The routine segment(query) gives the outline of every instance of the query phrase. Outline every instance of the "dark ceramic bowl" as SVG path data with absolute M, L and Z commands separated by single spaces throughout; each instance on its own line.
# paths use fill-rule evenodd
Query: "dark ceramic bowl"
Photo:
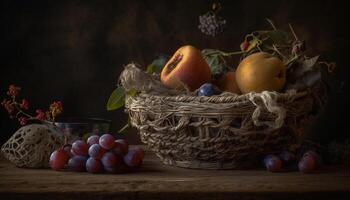
M 101 135 L 105 133 L 109 132 L 110 128 L 111 121 L 110 120 L 94 118 L 67 118 L 58 122 L 55 122 L 55 125 L 62 129 L 63 132 L 68 135 L 73 136 L 73 138 L 78 138 L 85 139 L 90 136 L 93 135 Z

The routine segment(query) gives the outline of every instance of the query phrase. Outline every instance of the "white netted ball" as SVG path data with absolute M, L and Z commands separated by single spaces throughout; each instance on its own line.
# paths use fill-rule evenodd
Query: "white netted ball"
M 1 152 L 3 156 L 18 167 L 29 168 L 43 168 L 48 167 L 50 154 L 56 149 L 60 147 L 64 144 L 64 136 L 62 132 L 56 127 L 52 125 L 48 124 L 32 124 L 22 127 L 14 133 L 12 137 L 1 147 Z

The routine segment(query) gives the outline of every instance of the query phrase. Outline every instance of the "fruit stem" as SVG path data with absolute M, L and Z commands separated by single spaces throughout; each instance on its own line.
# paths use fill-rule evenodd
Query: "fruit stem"
M 16 106 L 18 110 L 17 115 L 16 113 L 16 117 L 17 117 L 21 114 L 29 118 L 30 119 L 34 119 L 34 117 L 26 113 L 22 110 L 18 108 L 16 104 L 15 106 Z
M 282 54 L 274 44 L 273 45 L 273 51 L 274 49 L 276 53 L 277 52 L 283 59 L 286 59 L 286 56 Z
M 228 52 L 224 52 L 219 50 L 215 50 L 215 51 L 205 54 L 205 56 L 208 56 L 214 54 L 219 54 L 223 56 L 228 57 L 234 55 L 239 55 L 245 53 L 244 51 Z
M 272 21 L 273 20 L 271 20 L 267 18 L 266 20 L 267 20 L 270 25 L 271 25 L 274 30 L 278 30 L 277 29 Z
M 294 56 L 294 57 L 288 60 L 284 63 L 286 67 L 287 66 L 288 66 L 299 58 L 299 56 Z
M 222 55 L 228 57 L 234 55 L 239 55 L 245 53 L 244 51 L 239 51 L 235 52 L 220 52 Z
M 299 40 L 291 24 L 289 22 L 289 27 L 295 39 L 295 41 L 299 41 Z

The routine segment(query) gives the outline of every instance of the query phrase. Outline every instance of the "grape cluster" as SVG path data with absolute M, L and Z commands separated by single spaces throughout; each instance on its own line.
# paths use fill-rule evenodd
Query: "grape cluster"
M 144 157 L 144 153 L 143 149 L 137 147 L 130 149 L 126 140 L 122 139 L 116 139 L 110 134 L 105 134 L 101 136 L 95 135 L 89 137 L 86 142 L 82 140 L 77 140 L 71 145 L 66 145 L 58 149 L 51 154 L 49 162 L 51 168 L 58 171 L 67 168 L 72 171 L 81 172 L 100 173 L 104 172 L 111 173 L 122 173 L 139 168 Z
M 298 162 L 297 156 L 288 151 L 284 151 L 277 155 L 273 155 L 271 154 L 264 157 L 264 164 L 267 170 L 271 172 L 277 172 L 282 171 L 282 167 L 287 168 L 293 167 L 296 163 L 299 171 L 303 173 L 310 173 L 314 171 L 319 167 L 320 167 L 322 162 L 320 157 L 317 153 L 313 151 L 309 151 L 303 154 L 303 155 Z
M 198 27 L 201 31 L 203 33 L 207 35 L 214 36 L 215 36 L 223 31 L 226 24 L 226 20 L 224 20 L 219 17 L 214 13 L 213 13 L 210 12 L 203 15 L 199 16 L 199 23 L 200 23 Z

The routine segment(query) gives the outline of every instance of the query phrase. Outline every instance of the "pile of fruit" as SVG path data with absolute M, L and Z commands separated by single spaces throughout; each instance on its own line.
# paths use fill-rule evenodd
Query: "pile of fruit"
M 127 141 L 123 139 L 116 139 L 110 134 L 103 134 L 102 136 L 94 135 L 89 137 L 86 142 L 82 140 L 77 140 L 70 145 L 68 144 L 56 150 L 51 154 L 49 163 L 51 168 L 58 171 L 66 169 L 77 172 L 82 172 L 86 171 L 92 173 L 100 173 L 104 172 L 111 173 L 124 173 L 138 169 L 141 165 L 145 154 L 143 149 L 138 147 L 129 148 Z
M 239 64 L 235 69 L 228 67 L 223 59 L 216 57 L 227 54 L 218 50 L 206 50 L 201 51 L 192 46 L 188 45 L 180 48 L 175 53 L 163 67 L 160 74 L 160 79 L 165 87 L 178 90 L 197 91 L 197 96 L 210 96 L 218 94 L 222 92 L 231 92 L 239 95 L 254 92 L 259 93 L 265 91 L 283 92 L 289 89 L 304 90 L 309 89 L 321 81 L 321 71 L 322 69 L 318 60 L 318 56 L 311 58 L 303 57 L 298 64 L 296 57 L 292 60 L 284 60 L 278 55 L 269 52 L 261 51 L 253 51 L 243 57 Z M 321 62 L 327 66 L 329 71 L 331 66 L 327 63 Z
M 215 91 L 225 91 L 239 94 L 243 93 L 269 91 L 280 91 L 283 87 L 286 81 L 286 68 L 282 61 L 277 57 L 265 52 L 260 52 L 250 55 L 242 60 L 235 71 L 228 71 L 220 76 L 216 81 L 213 76 L 212 78 L 213 71 L 203 57 L 201 51 L 192 46 L 188 45 L 180 48 L 167 63 L 162 70 L 161 75 L 161 81 L 166 87 L 174 89 L 186 89 L 193 91 L 199 88 L 198 95 L 201 96 L 211 96 L 218 93 Z

